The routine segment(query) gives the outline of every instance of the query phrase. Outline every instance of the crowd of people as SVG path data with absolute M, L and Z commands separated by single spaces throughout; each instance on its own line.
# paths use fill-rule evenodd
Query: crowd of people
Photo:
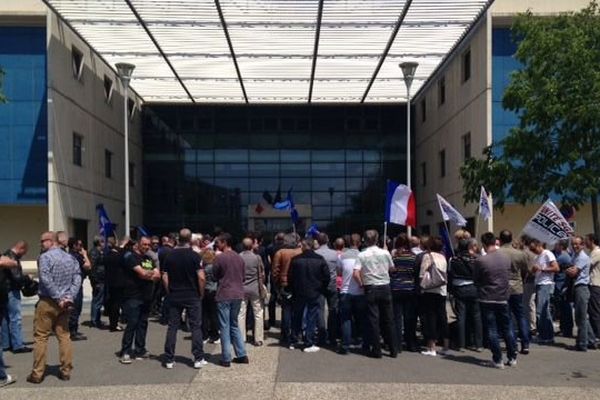
M 497 236 L 487 231 L 478 241 L 462 228 L 455 233 L 456 249 L 449 249 L 442 238 L 399 235 L 395 239 L 381 238 L 374 229 L 333 239 L 323 232 L 301 238 L 297 233 L 278 233 L 266 247 L 260 234 L 250 232 L 236 244 L 230 234 L 200 235 L 185 228 L 161 238 L 142 236 L 135 240 L 96 237 L 88 253 L 80 240 L 61 232 L 45 232 L 40 237 L 41 253 L 38 259 L 38 282 L 23 272 L 20 261 L 28 250 L 28 243 L 19 240 L 0 257 L 0 307 L 2 350 L 17 354 L 33 352 L 33 368 L 26 381 L 39 385 L 45 378 L 48 338 L 54 333 L 59 343 L 60 379 L 69 381 L 73 367 L 72 341 L 87 340 L 79 331 L 83 302 L 83 280 L 89 277 L 92 292 L 89 326 L 122 334 L 118 361 L 125 365 L 150 356 L 146 344 L 149 317 L 154 314 L 167 327 L 162 360 L 164 367 L 173 370 L 178 330 L 183 327 L 191 332 L 193 367 L 199 369 L 207 364 L 204 343 L 221 344 L 220 366 L 230 367 L 232 363 L 249 364 L 246 345 L 264 346 L 265 332 L 276 326 L 278 305 L 281 309 L 279 342 L 284 348 L 312 353 L 327 348 L 345 356 L 353 351 L 378 359 L 385 353 L 394 359 L 404 350 L 432 357 L 466 349 L 482 352 L 486 347 L 492 352 L 492 367 L 516 366 L 518 353 L 528 355 L 531 342 L 547 346 L 554 342 L 556 320 L 561 336 L 572 337 L 576 326 L 575 351 L 595 350 L 600 333 L 600 249 L 596 235 L 576 236 L 550 249 L 536 239 L 524 237 L 516 239 L 505 229 Z M 33 349 L 24 345 L 21 312 L 21 294 L 39 296 L 34 315 Z M 16 381 L 7 372 L 0 351 L 0 387 Z M 501 353 L 500 338 L 505 342 L 506 360 Z M 108 317 L 108 327 L 102 323 L 103 315 Z

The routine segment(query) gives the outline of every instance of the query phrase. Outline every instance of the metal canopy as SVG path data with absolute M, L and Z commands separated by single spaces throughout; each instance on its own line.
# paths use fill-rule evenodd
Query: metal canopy
M 272 103 L 339 102 L 406 102 L 406 90 L 398 64 L 406 60 L 420 63 L 410 93 L 416 93 L 479 17 L 494 0 L 159 0 L 43 0 L 112 66 L 121 61 L 137 65 L 130 85 L 147 102 Z

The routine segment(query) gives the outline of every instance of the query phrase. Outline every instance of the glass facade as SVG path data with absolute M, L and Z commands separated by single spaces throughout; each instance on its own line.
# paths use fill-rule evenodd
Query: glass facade
M 249 229 L 249 218 L 261 220 L 260 229 L 269 230 L 291 229 L 291 221 L 283 210 L 278 224 L 269 221 L 265 197 L 275 198 L 279 192 L 284 200 L 289 189 L 300 212 L 299 232 L 305 230 L 310 222 L 331 233 L 342 233 L 382 226 L 386 178 L 405 182 L 406 127 L 405 107 L 401 105 L 319 106 L 304 105 L 290 106 L 224 106 L 148 105 L 144 110 L 143 145 L 144 160 L 145 222 L 153 232 L 166 232 L 185 225 L 197 231 L 212 232 L 216 226 L 236 234 Z
M 47 205 L 47 134 L 48 130 L 47 121 L 46 31 L 45 27 L 0 27 L 0 68 L 5 72 L 2 90 L 7 99 L 5 104 L 0 103 L 0 205 Z
M 503 109 L 502 104 L 503 95 L 510 82 L 510 76 L 513 71 L 518 70 L 523 66 L 513 57 L 517 49 L 517 45 L 513 40 L 510 28 L 494 28 L 492 34 L 492 132 L 493 142 L 497 143 L 507 136 L 511 128 L 519 124 L 519 119 L 517 113 Z

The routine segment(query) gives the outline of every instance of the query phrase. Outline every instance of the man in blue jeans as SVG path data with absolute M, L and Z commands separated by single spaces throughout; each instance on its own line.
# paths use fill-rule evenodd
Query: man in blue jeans
M 218 282 L 218 288 L 215 298 L 217 305 L 222 353 L 222 358 L 220 364 L 224 367 L 230 367 L 232 362 L 242 364 L 249 364 L 244 342 L 238 324 L 238 316 L 244 295 L 245 264 L 243 260 L 232 248 L 232 238 L 230 234 L 224 233 L 217 237 L 215 244 L 220 252 L 215 259 L 213 269 L 213 276 Z M 232 344 L 234 349 L 236 357 L 232 359 L 231 350 Z
M 538 344 L 552 344 L 554 341 L 554 330 L 550 308 L 551 297 L 554 291 L 554 274 L 560 271 L 559 266 L 553 253 L 549 250 L 545 249 L 542 243 L 536 239 L 532 239 L 529 245 L 529 249 L 534 253 L 535 257 L 532 270 L 535 274 L 536 294 L 536 311 L 538 323 Z
M 16 261 L 6 256 L 2 255 L 0 258 L 0 321 L 4 317 L 8 300 L 9 283 L 5 268 L 13 268 L 17 266 Z M 6 371 L 2 353 L 2 348 L 0 348 L 0 388 L 16 382 L 16 378 L 6 373 Z M 0 326 L 0 331 L 2 331 L 1 324 Z
M 23 273 L 20 259 L 28 252 L 28 244 L 24 241 L 20 240 L 4 253 L 5 256 L 15 261 L 18 265 L 4 271 L 9 284 L 8 299 L 6 306 L 6 312 L 3 318 L 1 318 L 2 330 L 2 347 L 5 352 L 12 348 L 12 353 L 28 353 L 32 351 L 32 348 L 24 346 L 22 330 L 21 299 L 21 289 L 31 278 Z
M 576 351 L 581 351 L 585 352 L 589 348 L 596 349 L 596 338 L 589 320 L 588 313 L 588 305 L 590 297 L 590 289 L 589 291 L 590 278 L 589 274 L 590 268 L 590 257 L 584 252 L 584 240 L 582 236 L 575 236 L 572 240 L 572 246 L 575 253 L 572 261 L 572 265 L 566 270 L 566 274 L 570 277 L 575 279 L 574 286 L 575 319 L 577 327 Z
M 521 354 L 529 354 L 529 347 L 531 336 L 530 327 L 524 312 L 523 305 L 524 282 L 530 267 L 529 259 L 526 253 L 522 250 L 517 249 L 512 246 L 513 237 L 511 231 L 507 230 L 500 231 L 499 239 L 501 246 L 498 251 L 508 256 L 511 262 L 511 274 L 509 280 L 509 290 L 510 296 L 508 302 L 510 313 L 516 322 L 516 326 L 513 330 L 513 336 L 518 330 L 518 336 L 521 343 Z
M 492 232 L 482 234 L 481 240 L 487 255 L 478 258 L 475 262 L 473 279 L 478 292 L 478 296 L 484 319 L 484 325 L 487 330 L 489 345 L 493 358 L 493 364 L 495 368 L 503 369 L 505 365 L 509 366 L 515 366 L 517 362 L 516 344 L 514 339 L 508 305 L 508 301 L 510 294 L 509 287 L 509 281 L 511 274 L 511 261 L 509 257 L 496 249 L 496 237 Z M 506 365 L 502 361 L 502 353 L 499 340 L 499 333 L 505 340 L 508 359 Z

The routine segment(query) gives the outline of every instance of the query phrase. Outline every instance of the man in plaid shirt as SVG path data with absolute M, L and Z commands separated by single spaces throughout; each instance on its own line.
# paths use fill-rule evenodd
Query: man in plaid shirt
M 72 368 L 72 348 L 69 329 L 69 316 L 70 310 L 73 306 L 73 301 L 81 285 L 81 277 L 79 265 L 75 259 L 58 246 L 58 239 L 55 232 L 45 232 L 40 238 L 42 253 L 38 260 L 39 290 L 39 301 L 36 306 L 34 322 L 34 360 L 32 372 L 27 378 L 28 382 L 37 384 L 43 382 L 46 364 L 48 338 L 53 330 L 59 342 L 60 372 L 58 377 L 62 380 L 69 380 Z

